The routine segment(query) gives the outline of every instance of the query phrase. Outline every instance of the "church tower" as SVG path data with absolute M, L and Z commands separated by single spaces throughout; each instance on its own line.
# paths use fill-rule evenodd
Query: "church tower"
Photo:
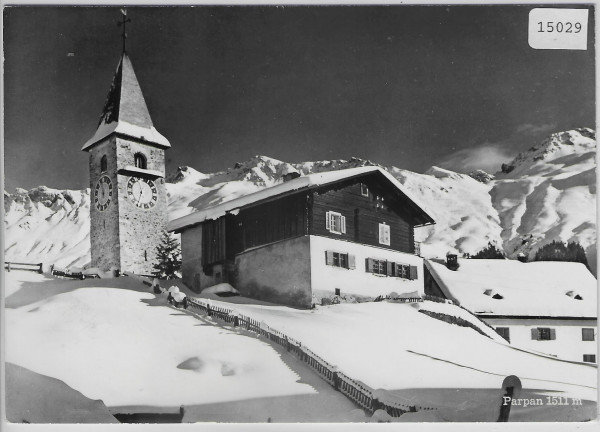
M 91 201 L 90 214 L 91 266 L 103 270 L 116 269 L 142 274 L 150 274 L 153 270 L 156 250 L 167 221 L 167 201 L 165 183 L 165 150 L 171 147 L 169 141 L 154 128 L 148 109 L 128 55 L 123 50 L 97 129 L 93 137 L 81 149 L 89 153 L 90 193 Z

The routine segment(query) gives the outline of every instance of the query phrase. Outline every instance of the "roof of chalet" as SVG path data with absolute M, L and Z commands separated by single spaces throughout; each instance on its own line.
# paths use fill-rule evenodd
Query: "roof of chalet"
M 436 223 L 419 202 L 402 184 L 386 171 L 377 167 L 369 166 L 340 170 L 315 173 L 302 176 L 239 198 L 228 201 L 193 213 L 171 221 L 168 225 L 168 231 L 179 231 L 184 228 L 199 224 L 207 220 L 217 219 L 228 213 L 234 214 L 241 209 L 257 203 L 287 196 L 300 191 L 312 189 L 358 177 L 375 174 L 381 175 L 402 195 L 408 198 L 417 214 L 424 225 Z
M 92 146 L 113 133 L 118 133 L 166 148 L 170 147 L 169 141 L 154 128 L 146 103 L 130 60 L 126 53 L 123 53 L 116 70 L 99 122 L 98 127 L 93 137 L 84 144 L 81 150 L 87 150 Z
M 459 268 L 455 271 L 450 270 L 443 264 L 425 259 L 425 265 L 440 287 L 445 296 L 476 314 L 490 316 L 538 317 L 566 317 L 597 318 L 597 280 L 583 264 L 571 262 L 533 262 L 523 263 L 517 260 L 479 259 L 459 259 Z

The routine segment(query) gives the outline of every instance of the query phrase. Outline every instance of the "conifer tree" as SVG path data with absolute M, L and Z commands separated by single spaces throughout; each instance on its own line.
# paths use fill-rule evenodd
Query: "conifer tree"
M 182 263 L 180 246 L 178 240 L 172 235 L 166 231 L 163 231 L 161 241 L 156 250 L 156 262 L 153 266 L 154 270 L 153 275 L 160 279 L 172 279 L 179 278 Z
M 492 242 L 488 242 L 487 248 L 486 247 L 470 257 L 470 258 L 475 259 L 505 259 L 505 254 L 499 249 Z
M 566 244 L 556 240 L 555 240 L 550 243 L 541 247 L 535 254 L 534 261 L 558 261 L 579 262 L 584 264 L 589 269 L 588 263 L 584 248 L 577 242 L 573 241 Z

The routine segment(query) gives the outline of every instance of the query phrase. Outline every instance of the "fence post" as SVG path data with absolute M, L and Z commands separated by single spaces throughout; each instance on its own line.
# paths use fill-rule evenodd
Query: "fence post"
M 38 273 L 42 274 L 43 272 L 43 263 L 39 263 L 39 268 Z
M 207 311 L 207 315 L 209 316 L 213 316 L 212 315 L 211 309 L 209 304 L 207 303 L 206 307 Z
M 340 381 L 337 369 L 334 368 L 333 371 L 333 383 L 334 389 L 339 391 L 339 385 Z
M 10 272 L 11 270 L 11 263 L 9 262 L 7 262 L 7 272 Z
M 234 316 L 234 320 L 233 323 L 234 327 L 240 326 L 239 325 L 239 320 L 238 316 Z

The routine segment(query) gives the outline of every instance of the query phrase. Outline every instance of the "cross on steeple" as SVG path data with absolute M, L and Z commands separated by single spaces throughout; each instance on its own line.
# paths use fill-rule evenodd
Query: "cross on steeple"
M 122 16 L 122 21 L 118 21 L 118 26 L 123 26 L 122 35 L 122 50 L 124 54 L 126 51 L 126 40 L 127 36 L 126 29 L 126 24 L 127 22 L 131 22 L 131 19 L 127 18 L 127 13 L 126 9 L 120 9 Z

